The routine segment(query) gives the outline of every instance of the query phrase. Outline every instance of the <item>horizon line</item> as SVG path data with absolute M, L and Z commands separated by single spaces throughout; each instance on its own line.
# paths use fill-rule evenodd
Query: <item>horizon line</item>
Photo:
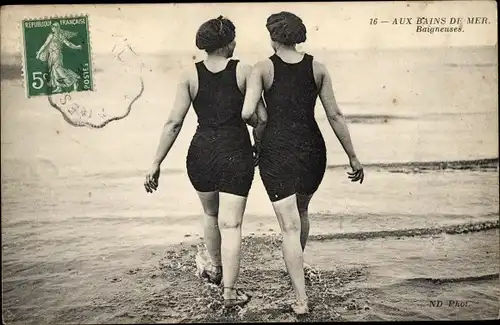
M 420 50 L 442 49 L 449 48 L 453 49 L 468 48 L 496 48 L 499 44 L 493 44 L 491 45 L 451 45 L 425 46 L 419 47 L 415 46 L 401 47 L 388 47 L 382 48 L 370 47 L 336 48 L 329 49 L 321 48 L 315 48 L 307 49 L 307 51 L 330 52 L 339 52 L 362 51 L 378 51 L 382 52 L 387 51 L 397 51 Z M 141 52 L 134 50 L 136 53 L 147 54 L 165 55 L 172 53 L 205 53 L 198 49 L 171 49 L 167 51 L 154 51 L 150 52 L 146 51 Z M 251 51 L 242 51 L 241 53 L 253 54 L 270 52 L 272 50 L 255 50 Z M 5 55 L 22 55 L 22 51 L 12 51 L 14 52 L 6 51 L 0 52 L 2 56 Z M 93 54 L 110 54 L 110 52 L 97 52 L 93 51 Z

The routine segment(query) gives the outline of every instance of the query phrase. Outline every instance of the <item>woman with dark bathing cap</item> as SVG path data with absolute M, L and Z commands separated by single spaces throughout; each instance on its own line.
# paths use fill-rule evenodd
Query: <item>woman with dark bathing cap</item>
M 309 202 L 322 181 L 326 166 L 326 149 L 324 140 L 315 119 L 314 113 L 316 100 L 319 95 L 330 124 L 343 147 L 349 159 L 353 171 L 349 177 L 353 182 L 359 181 L 363 183 L 364 175 L 362 166 L 356 156 L 344 118 L 335 100 L 331 79 L 327 69 L 310 55 L 299 53 L 294 46 L 306 40 L 306 28 L 299 17 L 289 12 L 280 12 L 269 17 L 266 26 L 270 34 L 272 47 L 276 53 L 268 59 L 256 64 L 250 77 L 242 113 L 242 117 L 246 120 L 252 117 L 263 92 L 268 115 L 267 125 L 260 141 L 260 155 L 259 168 L 261 177 L 278 219 L 283 237 L 283 251 L 285 262 L 295 290 L 297 300 L 292 306 L 296 314 L 304 314 L 309 312 L 305 285 L 303 255 L 309 231 L 308 210 Z
M 241 116 L 247 79 L 251 72 L 251 67 L 231 58 L 235 48 L 235 27 L 231 21 L 222 17 L 210 20 L 201 25 L 196 36 L 196 46 L 207 53 L 206 59 L 197 63 L 183 75 L 179 84 L 173 108 L 167 121 L 164 126 L 156 156 L 144 184 L 147 192 L 151 193 L 157 189 L 160 172 L 160 166 L 174 143 L 180 131 L 189 108 L 192 103 L 198 118 L 198 126 L 189 148 L 186 161 L 188 176 L 200 199 L 204 212 L 204 238 L 211 263 L 202 273 L 211 282 L 219 285 L 222 279 L 224 288 L 224 299 L 226 307 L 246 304 L 250 298 L 235 288 L 240 266 L 241 226 L 248 195 L 254 175 L 254 163 L 253 150 L 247 127 Z M 249 124 L 257 127 L 255 116 L 250 119 Z

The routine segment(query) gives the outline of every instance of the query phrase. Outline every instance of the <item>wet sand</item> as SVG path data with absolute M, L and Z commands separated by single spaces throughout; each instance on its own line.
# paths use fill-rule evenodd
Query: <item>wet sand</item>
M 225 310 L 221 307 L 220 290 L 200 280 L 195 274 L 196 268 L 194 259 L 197 242 L 167 248 L 163 246 L 146 246 L 131 250 L 121 250 L 105 256 L 95 251 L 77 260 L 63 262 L 53 258 L 37 263 L 19 265 L 10 259 L 4 265 L 3 291 L 5 320 L 11 324 L 100 323 L 247 321 L 296 321 L 289 307 L 293 294 L 282 258 L 279 236 L 248 236 L 244 239 L 242 268 L 239 286 L 252 296 L 251 302 L 243 309 Z M 498 221 L 494 229 L 466 234 L 451 235 L 440 233 L 425 237 L 387 237 L 363 240 L 355 239 L 317 240 L 313 237 L 306 252 L 306 260 L 320 270 L 320 276 L 307 284 L 312 312 L 302 321 L 405 320 L 468 320 L 491 319 L 497 317 L 499 289 L 498 284 Z M 439 307 L 430 306 L 433 300 L 444 303 Z M 467 306 L 458 306 L 461 301 Z

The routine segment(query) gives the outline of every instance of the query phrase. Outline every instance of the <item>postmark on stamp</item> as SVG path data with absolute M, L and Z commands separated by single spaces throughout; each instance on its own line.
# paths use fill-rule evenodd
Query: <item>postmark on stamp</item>
M 126 39 L 115 38 L 111 51 L 98 55 L 94 70 L 94 77 L 99 81 L 99 91 L 90 92 L 86 91 L 74 92 L 69 91 L 47 95 L 48 103 L 59 112 L 67 123 L 75 127 L 85 127 L 95 129 L 103 128 L 110 123 L 124 119 L 131 113 L 132 108 L 144 92 L 143 67 L 144 65 L 139 55 L 131 48 Z
M 89 91 L 93 91 L 94 87 L 88 17 L 84 15 L 71 17 L 36 19 L 27 19 L 22 21 L 24 67 L 24 79 L 27 97 L 51 95 L 61 93 Z

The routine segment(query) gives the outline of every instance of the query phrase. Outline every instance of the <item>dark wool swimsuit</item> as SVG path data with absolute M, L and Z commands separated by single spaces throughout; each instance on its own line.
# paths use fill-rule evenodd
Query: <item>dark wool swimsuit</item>
M 274 67 L 274 76 L 273 83 L 270 89 L 264 92 L 264 98 L 267 106 L 268 120 L 262 143 L 259 166 L 260 174 L 270 200 L 274 202 L 295 194 L 311 195 L 317 190 L 323 178 L 326 167 L 326 149 L 324 140 L 315 119 L 314 113 L 316 100 L 319 91 L 314 79 L 313 68 L 313 57 L 305 53 L 303 60 L 294 64 L 284 62 L 279 56 L 275 55 L 270 57 Z
M 193 106 L 198 118 L 198 126 L 189 148 L 186 163 L 188 175 L 194 188 L 199 192 L 219 191 L 241 196 L 248 196 L 249 191 L 254 177 L 253 152 L 249 133 L 245 123 L 241 117 L 241 113 L 244 100 L 244 96 L 238 87 L 236 75 L 236 67 L 239 60 L 230 60 L 226 68 L 219 72 L 213 73 L 208 70 L 203 62 L 196 62 L 199 86 L 197 94 L 193 101 Z

